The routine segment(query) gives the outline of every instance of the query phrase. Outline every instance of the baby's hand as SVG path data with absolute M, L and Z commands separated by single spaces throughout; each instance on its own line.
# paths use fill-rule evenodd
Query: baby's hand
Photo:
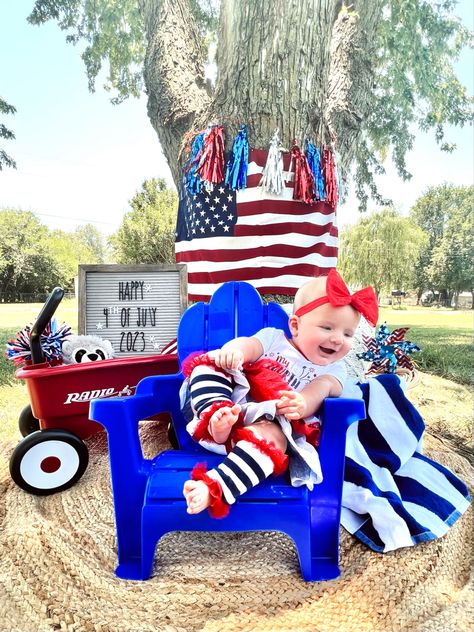
M 227 369 L 236 369 L 241 370 L 243 364 L 244 356 L 242 351 L 238 349 L 223 349 L 218 349 L 209 353 L 209 356 L 214 359 L 216 366 L 220 368 Z
M 304 397 L 301 393 L 294 391 L 280 391 L 280 398 L 276 404 L 276 409 L 278 414 L 283 414 L 288 420 L 297 420 L 306 416 L 306 401 Z

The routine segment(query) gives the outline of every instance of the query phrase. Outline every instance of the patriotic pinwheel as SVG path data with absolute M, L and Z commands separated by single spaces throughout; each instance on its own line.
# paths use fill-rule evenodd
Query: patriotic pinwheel
M 405 327 L 396 329 L 391 333 L 389 330 L 385 321 L 377 330 L 375 337 L 362 336 L 367 349 L 364 353 L 357 353 L 357 358 L 372 362 L 367 373 L 375 373 L 379 372 L 390 373 L 394 373 L 398 367 L 414 371 L 414 365 L 410 357 L 411 353 L 422 350 L 417 345 L 404 339 L 405 335 L 409 328 Z

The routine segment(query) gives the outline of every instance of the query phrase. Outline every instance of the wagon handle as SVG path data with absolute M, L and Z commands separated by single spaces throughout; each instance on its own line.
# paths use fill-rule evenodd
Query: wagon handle
M 41 345 L 41 336 L 56 310 L 64 295 L 64 290 L 59 287 L 55 287 L 52 291 L 40 312 L 30 332 L 30 346 L 32 362 L 34 364 L 41 364 L 44 360 L 44 354 Z

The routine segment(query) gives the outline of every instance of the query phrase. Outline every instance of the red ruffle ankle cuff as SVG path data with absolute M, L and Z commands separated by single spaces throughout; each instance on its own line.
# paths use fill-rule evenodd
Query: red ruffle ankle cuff
M 223 498 L 222 489 L 218 481 L 210 477 L 207 473 L 207 469 L 205 463 L 197 463 L 194 467 L 191 473 L 192 480 L 201 480 L 206 484 L 209 490 L 211 501 L 208 507 L 209 514 L 215 519 L 225 518 L 229 513 L 230 507 Z
M 194 352 L 187 357 L 182 363 L 181 370 L 185 378 L 189 378 L 194 368 L 201 365 L 206 365 L 215 367 L 215 363 L 213 359 L 209 357 L 208 353 L 200 352 Z

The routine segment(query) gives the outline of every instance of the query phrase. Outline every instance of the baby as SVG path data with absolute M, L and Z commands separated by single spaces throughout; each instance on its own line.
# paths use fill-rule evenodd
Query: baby
M 362 313 L 371 324 L 376 325 L 378 310 L 376 297 L 372 288 L 366 288 L 351 295 L 337 271 L 332 269 L 327 277 L 318 277 L 303 285 L 295 295 L 293 314 L 289 318 L 290 340 L 280 329 L 264 328 L 251 337 L 240 337 L 227 342 L 222 348 L 199 357 L 189 370 L 189 385 L 192 409 L 195 415 L 194 423 L 188 424 L 194 439 L 225 447 L 228 453 L 224 461 L 215 468 L 207 472 L 202 464 L 195 467 L 183 490 L 189 514 L 198 513 L 207 508 L 213 517 L 224 517 L 237 496 L 247 491 L 272 474 L 283 473 L 289 461 L 286 452 L 298 452 L 314 471 L 318 469 L 313 464 L 318 435 L 315 414 L 326 397 L 338 397 L 342 392 L 345 376 L 344 365 L 341 361 L 351 348 L 353 337 Z M 279 375 L 272 371 L 266 375 L 275 376 L 278 388 L 271 401 L 263 404 L 241 404 L 236 394 L 242 387 L 242 371 L 263 358 L 270 361 L 271 369 L 278 367 Z M 301 437 L 306 439 L 302 448 Z

